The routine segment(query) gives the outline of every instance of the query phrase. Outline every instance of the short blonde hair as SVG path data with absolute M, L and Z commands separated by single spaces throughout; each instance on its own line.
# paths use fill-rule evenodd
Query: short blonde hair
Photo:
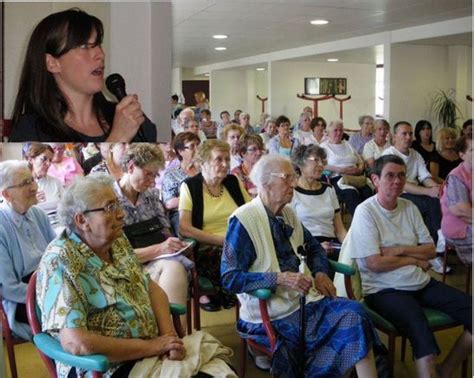
M 202 164 L 210 161 L 212 152 L 213 150 L 217 150 L 224 151 L 230 153 L 230 146 L 225 142 L 221 140 L 215 139 L 211 139 L 203 142 L 199 147 L 197 153 L 197 159 L 200 164 Z
M 443 142 L 443 137 L 446 136 L 450 136 L 455 139 L 457 138 L 457 134 L 455 130 L 451 128 L 442 128 L 438 130 L 436 140 L 436 149 L 438 152 L 442 152 L 444 147 Z
M 133 162 L 134 166 L 141 168 L 150 165 L 158 166 L 160 169 L 164 167 L 165 161 L 163 154 L 158 144 L 146 143 L 132 143 L 122 157 L 121 162 L 122 168 L 125 173 L 130 162 Z
M 223 131 L 224 139 L 227 139 L 227 136 L 230 131 L 235 130 L 239 131 L 240 132 L 240 136 L 244 133 L 244 129 L 239 125 L 235 123 L 231 123 L 224 127 Z

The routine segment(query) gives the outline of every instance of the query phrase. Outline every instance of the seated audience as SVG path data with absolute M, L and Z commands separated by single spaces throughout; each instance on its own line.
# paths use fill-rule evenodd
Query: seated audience
M 107 151 L 104 156 L 104 159 L 98 164 L 91 169 L 90 173 L 98 172 L 102 172 L 110 174 L 116 181 L 121 178 L 123 174 L 121 163 L 121 159 L 123 155 L 128 147 L 128 144 L 124 143 L 100 143 L 101 155 L 105 149 Z M 103 145 L 109 145 L 104 147 Z
M 77 161 L 74 156 L 69 156 L 65 155 L 66 147 L 64 143 L 51 143 L 54 153 L 50 166 L 48 170 L 48 175 L 55 177 L 60 181 L 63 186 L 67 186 L 78 176 L 83 176 L 83 171 L 81 167 Z
M 455 147 L 462 159 L 462 163 L 452 170 L 447 177 L 441 198 L 442 214 L 441 229 L 449 244 L 455 247 L 457 254 L 462 262 L 467 265 L 472 264 L 472 204 L 473 200 L 472 181 L 472 139 L 466 136 L 462 136 L 456 143 Z
M 190 132 L 195 134 L 200 138 L 201 142 L 202 142 L 208 139 L 207 138 L 203 131 L 200 129 L 200 125 L 198 121 L 194 119 L 188 119 L 183 125 L 183 132 Z
M 166 171 L 163 178 L 161 191 L 164 204 L 169 213 L 170 222 L 173 230 L 173 234 L 177 236 L 179 229 L 179 215 L 178 210 L 180 190 L 181 184 L 186 178 L 194 176 L 200 171 L 195 159 L 196 154 L 200 141 L 198 136 L 190 132 L 178 133 L 173 142 L 173 148 L 181 164 L 177 167 Z
M 416 123 L 414 136 L 415 138 L 412 142 L 411 147 L 421 155 L 424 161 L 427 168 L 429 169 L 429 165 L 433 158 L 436 153 L 436 146 L 433 140 L 433 132 L 431 123 L 425 120 L 421 120 Z
M 179 102 L 179 97 L 177 94 L 173 94 L 171 97 L 171 117 L 173 120 L 177 119 L 177 118 L 179 114 L 183 108 L 183 104 Z
M 469 119 L 465 121 L 462 126 L 461 134 L 469 138 L 470 139 L 472 139 L 472 119 Z
M 50 215 L 50 219 L 51 223 L 56 222 L 56 218 L 55 214 L 58 202 L 60 201 L 63 191 L 63 187 L 61 183 L 58 179 L 47 174 L 54 153 L 52 147 L 46 144 L 36 143 L 31 143 L 28 147 L 25 156 L 34 179 L 38 187 L 37 190 L 37 194 L 38 206 Z
M 305 227 L 318 241 L 331 259 L 336 260 L 339 254 L 338 250 L 333 249 L 332 244 L 337 244 L 342 243 L 347 232 L 342 221 L 339 202 L 335 191 L 333 187 L 325 182 L 321 182 L 321 176 L 325 166 L 327 163 L 325 150 L 319 146 L 313 145 L 307 146 L 300 146 L 293 152 L 292 159 L 293 165 L 297 167 L 300 173 L 291 204 L 298 218 Z
M 122 157 L 122 165 L 124 174 L 120 180 L 114 182 L 113 186 L 119 203 L 123 212 L 123 219 L 124 231 L 134 249 L 139 261 L 144 264 L 145 269 L 150 275 L 153 281 L 157 282 L 166 293 L 171 302 L 185 305 L 187 300 L 188 282 L 186 267 L 191 267 L 190 261 L 183 256 L 166 259 L 157 259 L 160 255 L 173 253 L 187 247 L 179 238 L 171 237 L 170 224 L 164 208 L 160 200 L 160 192 L 154 187 L 156 175 L 165 162 L 160 149 L 156 144 L 141 143 L 139 144 L 132 144 Z
M 269 301 L 269 316 L 277 335 L 277 346 L 271 362 L 272 374 L 276 376 L 298 377 L 299 367 L 303 368 L 303 376 L 309 377 L 322 376 L 332 376 L 343 377 L 355 365 L 359 377 L 377 377 L 371 347 L 376 338 L 368 315 L 359 303 L 336 297 L 336 290 L 328 275 L 328 262 L 323 249 L 300 222 L 290 206 L 297 177 L 289 160 L 280 156 L 265 155 L 257 162 L 251 174 L 252 181 L 258 186 L 258 196 L 249 203 L 236 210 L 231 216 L 225 239 L 221 267 L 223 288 L 238 294 L 240 304 L 240 319 L 237 324 L 238 333 L 243 337 L 252 339 L 263 345 L 269 346 L 259 309 L 259 300 L 246 293 L 258 289 L 264 288 L 272 290 L 273 294 Z M 300 355 L 300 294 L 306 295 L 304 334 L 304 357 Z M 300 272 L 300 255 L 295 246 L 307 245 L 307 262 Z M 304 366 L 297 366 L 303 358 Z
M 27 285 L 32 273 L 36 270 L 43 254 L 50 241 L 54 239 L 55 234 L 45 213 L 37 207 L 37 191 L 38 187 L 26 161 L 7 160 L 0 163 L 0 194 L 4 201 L 0 205 L 0 285 L 4 308 L 10 328 L 17 337 L 28 340 L 32 338 L 32 333 L 28 324 L 25 305 L 26 301 Z
M 156 126 L 145 117 L 137 96 L 131 94 L 125 97 L 117 104 L 108 101 L 103 93 L 105 56 L 102 47 L 104 28 L 101 20 L 77 8 L 73 8 L 49 15 L 39 22 L 31 34 L 25 56 L 13 112 L 11 142 L 35 141 L 46 142 L 140 142 L 156 140 Z M 87 58 L 90 58 L 90 67 L 86 69 L 84 59 L 84 47 L 88 48 Z
M 122 229 L 125 215 L 112 187 L 113 179 L 102 173 L 77 179 L 65 192 L 59 208 L 59 214 L 66 229 L 48 246 L 40 263 L 36 290 L 37 302 L 42 314 L 42 329 L 60 341 L 62 346 L 67 352 L 78 355 L 103 354 L 112 362 L 106 374 L 115 376 L 126 377 L 136 361 L 146 357 L 158 356 L 174 360 L 183 360 L 186 352 L 172 324 L 167 296 L 161 288 L 144 271 Z M 85 372 L 57 362 L 58 377 L 82 376 Z
M 174 133 L 176 135 L 179 133 L 184 131 L 184 124 L 188 121 L 192 119 L 195 119 L 195 112 L 190 108 L 184 108 L 180 113 L 175 123 L 173 121 L 171 126 Z
M 231 123 L 240 124 L 240 115 L 242 112 L 242 110 L 238 109 L 236 110 L 235 110 L 234 114 L 234 118 L 231 122 Z
M 365 144 L 370 141 L 373 137 L 373 128 L 374 118 L 369 115 L 363 115 L 359 117 L 358 122 L 360 127 L 360 131 L 351 135 L 349 139 L 349 143 L 359 155 L 362 155 L 363 149 Z
M 253 198 L 256 194 L 256 188 L 249 177 L 251 171 L 256 162 L 260 159 L 264 151 L 264 147 L 261 137 L 255 134 L 243 134 L 239 141 L 240 154 L 242 158 L 242 164 L 231 170 L 231 173 L 238 177 L 243 184 L 249 195 Z
M 343 123 L 340 119 L 336 121 L 331 121 L 328 127 L 328 139 L 320 145 L 326 150 L 328 164 L 325 169 L 331 171 L 330 180 L 339 198 L 344 201 L 350 214 L 353 215 L 356 208 L 361 202 L 372 195 L 372 189 L 368 186 L 364 180 L 364 162 L 360 156 L 347 141 L 343 140 Z M 356 176 L 361 181 L 358 188 L 354 187 L 350 181 L 346 182 L 346 176 L 350 177 Z
M 313 131 L 311 128 L 311 119 L 309 113 L 301 113 L 299 120 L 299 128 L 293 131 L 293 137 L 298 140 L 300 145 L 305 145 L 314 144 L 315 142 Z
M 455 149 L 457 135 L 455 130 L 451 128 L 442 128 L 437 131 L 436 146 L 436 152 L 430 162 L 430 173 L 432 174 L 433 180 L 440 184 L 442 184 L 451 170 L 457 167 L 462 161 L 458 153 Z
M 239 116 L 239 125 L 244 129 L 244 133 L 249 134 L 255 134 L 255 132 L 254 127 L 250 125 L 250 116 L 248 113 L 244 112 L 241 112 Z
M 315 118 L 311 120 L 311 128 L 313 132 L 314 142 L 314 144 L 321 145 L 327 139 L 326 128 L 327 127 L 326 122 L 323 117 L 315 117 Z
M 216 139 L 217 135 L 217 126 L 218 128 L 217 122 L 213 121 L 211 117 L 211 111 L 208 109 L 205 109 L 201 110 L 201 122 L 200 126 L 207 139 Z
M 265 122 L 270 116 L 270 115 L 266 113 L 261 113 L 259 117 L 259 121 L 255 126 L 255 130 L 257 134 L 265 132 L 264 131 L 265 126 Z
M 357 209 L 348 234 L 343 244 L 341 255 L 347 254 L 357 262 L 362 282 L 362 293 L 368 306 L 393 324 L 401 334 L 410 340 L 413 350 L 418 377 L 452 377 L 455 369 L 471 352 L 472 338 L 472 312 L 471 297 L 460 291 L 433 279 L 427 273 L 430 267 L 429 260 L 435 256 L 435 246 L 417 208 L 412 202 L 400 197 L 406 187 L 405 182 L 408 174 L 406 165 L 400 157 L 392 155 L 384 155 L 375 161 L 372 180 L 378 190 L 375 196 L 362 203 Z M 444 312 L 465 326 L 465 330 L 458 339 L 452 350 L 440 365 L 436 365 L 436 356 L 441 353 L 421 307 L 429 307 Z
M 374 130 L 373 139 L 369 141 L 365 144 L 363 149 L 362 156 L 364 160 L 366 165 L 369 169 L 373 167 L 374 162 L 377 158 L 381 156 L 382 152 L 386 149 L 391 145 L 389 140 L 390 130 L 390 126 L 388 122 L 384 119 L 378 119 L 374 121 Z
M 267 118 L 264 123 L 262 130 L 263 131 L 260 135 L 265 146 L 265 148 L 268 152 L 268 144 L 269 140 L 278 134 L 278 130 L 276 126 L 275 119 L 271 118 Z
M 278 130 L 278 134 L 271 139 L 268 143 L 269 154 L 278 154 L 282 156 L 290 157 L 292 152 L 294 148 L 299 147 L 300 141 L 290 136 L 290 126 L 291 122 L 286 116 L 282 115 L 276 119 L 276 126 Z
M 210 140 L 202 143 L 198 150 L 198 162 L 201 166 L 201 173 L 187 179 L 183 183 L 180 190 L 179 206 L 180 218 L 180 235 L 197 240 L 200 244 L 195 257 L 196 268 L 199 275 L 208 278 L 217 289 L 218 294 L 210 298 L 204 297 L 200 298 L 201 307 L 207 311 L 218 311 L 222 305 L 228 309 L 235 304 L 235 299 L 222 291 L 220 283 L 220 262 L 223 242 L 227 229 L 227 220 L 231 213 L 238 207 L 251 200 L 243 186 L 235 176 L 228 174 L 230 166 L 230 149 L 227 143 L 217 140 Z
M 172 146 L 172 140 L 171 142 L 161 143 L 158 144 L 163 154 L 165 161 L 164 167 L 159 171 L 159 175 L 155 179 L 155 187 L 161 190 L 164 177 L 165 173 L 169 170 L 176 168 L 180 166 L 180 162 Z
M 223 134 L 224 140 L 230 147 L 230 170 L 240 165 L 242 161 L 239 151 L 239 142 L 240 138 L 244 133 L 243 128 L 237 124 L 233 123 L 227 125 L 224 129 Z
M 225 127 L 226 126 L 232 122 L 230 118 L 230 113 L 227 111 L 225 110 L 220 113 L 220 118 L 221 122 L 219 122 L 217 132 L 217 138 L 222 140 L 224 139 L 223 135 L 223 131 Z

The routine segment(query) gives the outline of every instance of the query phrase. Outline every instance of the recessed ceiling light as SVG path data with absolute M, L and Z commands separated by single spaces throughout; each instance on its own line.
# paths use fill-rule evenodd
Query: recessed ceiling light
M 328 20 L 320 19 L 316 19 L 309 22 L 313 25 L 325 25 L 329 23 L 329 21 Z
M 205 73 L 204 76 L 209 77 L 210 75 L 210 73 Z
M 328 58 L 327 61 L 330 62 L 337 62 L 340 60 L 336 58 Z
M 215 47 L 215 50 L 218 51 L 224 51 L 228 48 L 224 47 Z
M 213 38 L 216 39 L 227 39 L 228 37 L 227 35 L 221 34 L 220 34 L 213 35 Z
M 259 67 L 255 69 L 258 71 L 263 71 L 266 69 L 262 67 Z

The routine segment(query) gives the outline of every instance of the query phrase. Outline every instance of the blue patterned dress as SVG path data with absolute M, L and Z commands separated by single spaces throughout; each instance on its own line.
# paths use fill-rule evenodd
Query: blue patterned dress
M 305 377 L 341 377 L 353 366 L 367 355 L 377 337 L 371 323 L 369 316 L 357 302 L 341 298 L 326 298 L 307 304 L 305 308 Z M 245 228 L 235 216 L 230 219 L 223 252 L 221 268 L 222 286 L 231 293 L 241 293 L 263 288 L 275 290 L 277 285 L 277 272 L 258 273 L 248 271 L 256 258 L 255 248 Z M 277 345 L 272 361 L 272 373 L 276 376 L 292 377 L 297 376 L 299 360 L 300 320 L 300 311 L 298 310 L 285 318 L 271 322 L 277 335 Z M 298 272 L 299 259 L 293 251 L 289 239 L 294 229 L 284 223 L 282 218 L 274 216 L 268 212 L 271 231 L 281 271 Z M 323 249 L 311 236 L 308 230 L 304 229 L 304 240 L 309 246 L 307 264 L 313 275 L 328 271 L 328 262 Z M 260 344 L 270 346 L 262 323 L 251 323 L 239 320 L 237 330 L 242 337 L 251 338 Z

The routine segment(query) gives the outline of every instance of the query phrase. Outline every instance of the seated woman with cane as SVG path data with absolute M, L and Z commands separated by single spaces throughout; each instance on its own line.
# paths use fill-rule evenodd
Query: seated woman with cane
M 225 240 L 221 266 L 222 284 L 225 289 L 238 295 L 241 304 L 238 331 L 242 337 L 255 339 L 259 344 L 270 346 L 260 316 L 258 299 L 246 293 L 261 288 L 271 289 L 274 293 L 268 303 L 270 319 L 277 335 L 277 344 L 272 361 L 272 373 L 276 376 L 297 376 L 301 362 L 298 356 L 304 356 L 304 377 L 343 376 L 355 365 L 359 377 L 375 377 L 376 373 L 371 343 L 376 339 L 369 317 L 358 303 L 337 297 L 335 287 L 327 276 L 328 261 L 322 248 L 302 225 L 291 208 L 287 206 L 291 201 L 296 183 L 296 175 L 289 159 L 274 155 L 266 155 L 257 162 L 250 175 L 258 190 L 258 196 L 249 203 L 239 208 L 231 215 Z M 300 312 L 299 299 L 302 294 L 306 295 L 304 333 L 305 351 L 299 350 L 300 336 Z M 307 263 L 304 267 L 304 273 L 299 273 L 300 257 L 296 250 L 307 243 Z

